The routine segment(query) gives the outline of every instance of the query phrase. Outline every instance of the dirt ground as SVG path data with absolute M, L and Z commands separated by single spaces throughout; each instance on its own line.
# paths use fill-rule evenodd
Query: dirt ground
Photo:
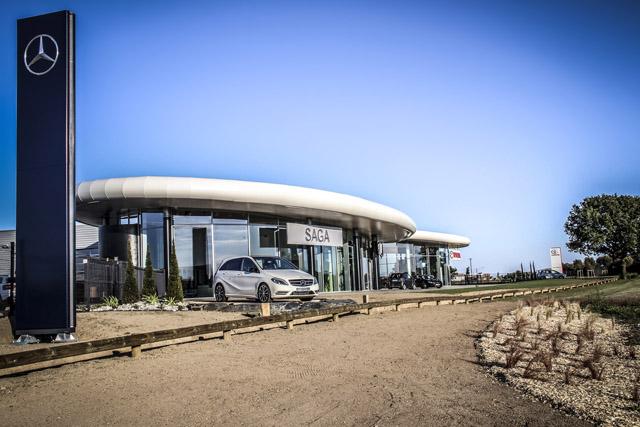
M 297 326 L 293 330 L 279 329 L 233 336 L 231 341 L 215 339 L 145 351 L 138 360 L 124 356 L 79 363 L 19 376 L 0 378 L 0 413 L 5 424 L 30 426 L 41 425 L 337 425 L 580 425 L 584 422 L 524 396 L 487 375 L 476 362 L 475 337 L 491 320 L 515 306 L 514 301 L 497 303 L 430 307 L 377 314 L 347 316 L 336 322 L 322 322 Z
M 143 332 L 148 332 L 161 329 L 168 329 L 235 319 L 245 317 L 240 313 L 229 313 L 209 311 L 181 311 L 179 312 L 85 312 L 77 314 L 77 335 L 80 341 L 85 341 Z M 48 346 L 44 344 L 36 344 L 24 346 L 18 346 L 11 344 L 12 339 L 10 321 L 6 318 L 0 318 L 0 354 L 10 353 Z

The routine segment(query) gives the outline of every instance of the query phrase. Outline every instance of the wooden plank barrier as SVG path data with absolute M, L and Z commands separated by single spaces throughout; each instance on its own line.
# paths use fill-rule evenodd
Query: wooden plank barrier
M 49 347 L 0 355 L 0 376 L 5 374 L 2 370 L 55 360 L 101 353 L 100 357 L 104 357 L 104 352 L 128 349 L 133 357 L 139 357 L 143 346 L 148 346 L 155 343 L 190 338 L 196 339 L 215 333 L 221 333 L 225 341 L 230 341 L 232 332 L 244 329 L 262 330 L 260 326 L 285 323 L 287 329 L 293 329 L 295 320 L 323 317 L 337 321 L 340 315 L 364 312 L 371 315 L 373 310 L 379 308 L 393 307 L 397 310 L 402 305 L 422 307 L 432 305 L 471 303 L 486 300 L 493 301 L 495 297 L 503 299 L 519 295 L 524 295 L 524 291 L 494 291 L 468 297 L 423 297 L 371 302 L 319 309 L 310 309 L 292 312 L 183 327 L 94 340 L 90 341 L 53 345 Z M 614 282 L 616 278 L 579 284 L 581 286 L 593 286 Z M 569 289 L 570 287 L 544 288 L 541 293 L 556 292 L 560 289 Z

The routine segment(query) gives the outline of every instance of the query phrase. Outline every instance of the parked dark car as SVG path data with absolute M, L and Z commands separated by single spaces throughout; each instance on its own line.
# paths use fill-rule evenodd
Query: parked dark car
M 388 289 L 398 288 L 401 289 L 415 289 L 415 282 L 409 273 L 391 273 L 387 279 L 386 284 Z
M 544 269 L 539 271 L 537 275 L 539 280 L 540 279 L 565 279 L 566 275 L 555 270 L 549 269 Z
M 442 281 L 438 280 L 432 275 L 416 275 L 415 281 L 415 285 L 423 289 L 431 287 L 441 288 L 443 285 Z

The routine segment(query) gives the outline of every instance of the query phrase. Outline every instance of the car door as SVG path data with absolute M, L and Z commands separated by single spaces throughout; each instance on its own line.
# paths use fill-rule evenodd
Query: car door
M 241 285 L 241 276 L 242 258 L 237 258 L 226 261 L 220 271 L 223 281 L 225 285 L 225 289 L 227 296 L 242 296 Z
M 240 276 L 239 280 L 241 284 L 241 291 L 243 295 L 248 297 L 255 296 L 258 283 L 260 282 L 261 276 L 259 268 L 251 258 L 244 257 L 242 263 L 242 272 Z

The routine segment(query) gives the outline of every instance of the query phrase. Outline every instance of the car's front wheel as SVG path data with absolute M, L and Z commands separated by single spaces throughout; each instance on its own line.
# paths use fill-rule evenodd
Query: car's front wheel
M 215 298 L 217 302 L 223 302 L 227 301 L 226 293 L 223 285 L 219 283 L 215 286 L 214 292 Z
M 258 300 L 262 303 L 267 303 L 271 301 L 271 292 L 269 286 L 263 283 L 264 284 L 260 284 L 257 290 L 257 296 Z

